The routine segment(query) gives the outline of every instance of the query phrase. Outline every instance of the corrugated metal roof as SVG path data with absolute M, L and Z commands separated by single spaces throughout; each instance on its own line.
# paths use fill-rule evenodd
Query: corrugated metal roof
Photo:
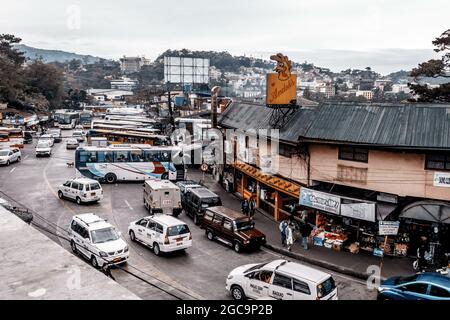
M 432 104 L 399 104 L 395 105 L 381 104 L 325 104 L 318 107 L 308 108 L 300 108 L 280 131 L 280 140 L 295 143 L 301 138 L 308 140 L 319 140 L 331 142 L 337 142 L 386 146 L 391 147 L 443 149 L 450 149 L 450 105 Z M 262 105 L 253 105 L 232 103 L 222 115 L 218 123 L 225 127 L 247 130 L 252 129 L 270 129 L 270 118 L 272 110 Z

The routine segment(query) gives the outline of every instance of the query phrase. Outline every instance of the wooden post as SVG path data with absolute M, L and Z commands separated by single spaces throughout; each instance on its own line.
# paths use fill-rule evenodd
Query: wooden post
M 256 207 L 259 208 L 260 208 L 260 202 L 261 194 L 261 190 L 259 181 L 257 181 L 257 185 L 256 200 Z

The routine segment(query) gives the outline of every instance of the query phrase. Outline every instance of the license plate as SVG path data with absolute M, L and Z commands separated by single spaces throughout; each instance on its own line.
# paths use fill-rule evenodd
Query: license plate
M 183 243 L 184 242 L 181 242 L 177 243 L 177 246 L 181 246 Z
M 91 196 L 96 196 L 96 193 L 91 193 Z
M 113 263 L 115 263 L 121 261 L 121 258 L 115 258 L 113 261 Z
M 170 206 L 172 202 L 169 200 L 164 200 L 163 202 L 163 206 L 164 205 Z

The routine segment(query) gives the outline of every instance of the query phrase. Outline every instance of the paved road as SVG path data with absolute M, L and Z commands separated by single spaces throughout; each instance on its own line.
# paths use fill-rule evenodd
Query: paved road
M 103 185 L 105 198 L 98 204 L 79 206 L 69 201 L 59 200 L 56 193 L 58 185 L 70 178 L 77 176 L 76 169 L 67 167 L 67 162 L 72 162 L 74 158 L 74 151 L 65 149 L 64 142 L 54 145 L 52 158 L 35 158 L 33 145 L 27 145 L 23 151 L 22 162 L 8 167 L 0 167 L 0 190 L 59 226 L 66 229 L 72 216 L 76 214 L 90 212 L 105 218 L 118 227 L 130 245 L 130 264 L 125 268 L 149 282 L 144 282 L 120 270 L 114 270 L 113 274 L 117 281 L 144 299 L 173 299 L 172 294 L 185 299 L 231 299 L 224 287 L 226 277 L 230 270 L 243 264 L 268 261 L 279 258 L 279 255 L 264 249 L 257 252 L 238 254 L 223 244 L 207 240 L 203 230 L 193 225 L 191 219 L 182 214 L 179 218 L 187 223 L 193 232 L 194 246 L 184 253 L 178 253 L 157 257 L 147 248 L 137 243 L 130 243 L 127 233 L 128 223 L 147 215 L 142 202 L 142 183 L 130 183 L 111 185 Z M 338 282 L 340 299 L 375 299 L 375 293 L 367 290 L 364 282 L 338 274 L 332 273 Z M 67 243 L 56 238 L 52 238 L 69 250 Z M 151 285 L 161 287 L 169 293 L 164 292 Z M 70 131 L 63 131 L 63 135 L 70 135 Z

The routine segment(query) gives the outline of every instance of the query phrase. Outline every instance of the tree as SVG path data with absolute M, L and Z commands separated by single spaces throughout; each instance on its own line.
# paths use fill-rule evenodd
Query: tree
M 23 93 L 23 79 L 21 71 L 22 64 L 24 63 L 25 59 L 22 53 L 14 49 L 13 45 L 20 43 L 21 39 L 9 34 L 0 34 L 0 101 L 12 103 L 15 103 Z
M 423 83 L 424 78 L 429 78 L 450 79 L 450 29 L 448 29 L 432 42 L 435 47 L 434 51 L 443 54 L 441 59 L 432 59 L 426 62 L 418 64 L 418 67 L 412 70 L 411 75 L 414 79 L 414 83 L 408 83 L 410 88 L 418 97 L 418 101 L 425 102 L 450 102 L 450 82 L 446 82 L 434 87 L 430 87 L 426 84 Z

